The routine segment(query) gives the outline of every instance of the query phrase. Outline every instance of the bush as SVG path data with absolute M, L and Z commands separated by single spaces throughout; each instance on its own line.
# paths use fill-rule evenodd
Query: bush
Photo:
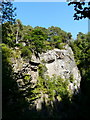
M 23 44 L 21 43 L 17 43 L 19 44 L 15 44 L 15 47 L 23 48 Z
M 64 49 L 64 45 L 65 47 L 66 43 L 56 43 L 56 46 L 55 47 L 59 49 Z
M 74 79 L 74 77 L 72 73 L 70 76 L 70 82 L 73 83 Z
M 21 51 L 21 57 L 22 57 L 26 58 L 31 59 L 32 53 L 28 47 L 23 47 Z

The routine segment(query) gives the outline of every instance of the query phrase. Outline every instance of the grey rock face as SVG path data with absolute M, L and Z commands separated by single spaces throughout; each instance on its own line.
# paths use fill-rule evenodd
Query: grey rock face
M 58 76 L 60 75 L 63 79 L 69 79 L 71 75 L 72 75 L 74 79 L 73 83 L 70 82 L 69 89 L 71 89 L 73 92 L 73 90 L 77 90 L 79 88 L 80 84 L 81 77 L 78 69 L 75 62 L 73 52 L 71 48 L 67 45 L 66 44 L 65 49 L 60 50 L 60 49 L 49 50 L 49 51 L 40 55 L 40 61 L 44 61 L 46 66 L 48 70 L 47 69 L 47 73 L 50 77 L 54 74 Z

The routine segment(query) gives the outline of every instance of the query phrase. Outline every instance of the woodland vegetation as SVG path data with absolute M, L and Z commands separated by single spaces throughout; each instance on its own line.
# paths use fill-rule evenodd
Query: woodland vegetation
M 0 28 L 2 28 L 2 44 L 0 44 L 2 48 L 2 93 L 3 111 L 2 120 L 10 120 L 15 119 L 20 120 L 39 119 L 54 119 L 52 120 L 60 119 L 58 120 L 67 119 L 71 119 L 76 120 L 85 119 L 85 120 L 90 118 L 90 31 L 86 34 L 79 32 L 77 35 L 77 39 L 73 41 L 71 33 L 66 32 L 61 29 L 62 28 L 52 26 L 47 29 L 43 27 L 38 26 L 34 28 L 33 27 L 28 25 L 28 26 L 23 25 L 21 21 L 19 19 L 15 21 L 15 12 L 14 14 L 15 9 L 11 3 L 12 2 L 4 3 L 3 1 L 3 15 L 2 24 L 0 24 Z M 45 93 L 48 86 L 48 94 L 50 94 L 50 98 L 51 100 L 53 96 L 52 91 L 53 88 L 59 92 L 57 93 L 61 95 L 62 101 L 55 106 L 51 107 L 52 106 L 45 106 L 44 102 L 43 104 L 43 108 L 41 111 L 37 111 L 34 109 L 29 110 L 29 104 L 25 99 L 23 95 L 19 90 L 14 77 L 13 76 L 12 63 L 11 65 L 10 57 L 13 56 L 12 51 L 16 49 L 17 46 L 21 52 L 21 56 L 25 59 L 31 59 L 32 54 L 35 54 L 37 58 L 39 54 L 48 50 L 55 49 L 53 48 L 63 49 L 63 48 L 65 44 L 69 44 L 71 47 L 74 53 L 75 60 L 80 71 L 82 79 L 81 80 L 80 92 L 76 94 L 75 94 L 69 99 L 68 93 L 66 90 L 67 83 L 62 84 L 62 79 L 59 77 L 57 80 L 54 75 L 46 86 L 46 82 L 45 84 L 43 73 L 45 72 L 45 67 L 41 65 L 39 65 L 39 81 L 37 86 L 35 90 L 32 88 L 28 90 L 28 94 L 26 95 L 33 95 L 33 91 L 35 96 L 32 96 L 32 98 L 37 99 L 36 97 L 38 93 L 37 92 L 41 89 L 45 91 Z M 24 79 L 29 80 L 27 79 L 31 79 L 30 76 L 26 76 Z M 53 79 L 56 79 L 56 87 L 54 86 L 54 82 Z M 46 79 L 50 79 L 48 75 Z M 59 89 L 59 86 L 61 86 L 61 89 Z M 8 6 L 8 10 L 7 12 L 7 8 Z M 33 100 L 29 101 L 32 102 Z M 11 7 L 12 9 L 9 8 Z

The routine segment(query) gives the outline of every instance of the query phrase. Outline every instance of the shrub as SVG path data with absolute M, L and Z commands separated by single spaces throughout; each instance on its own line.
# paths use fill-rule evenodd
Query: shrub
M 21 57 L 22 57 L 26 58 L 31 59 L 32 53 L 28 47 L 23 47 L 21 51 Z
M 21 43 L 19 43 L 15 45 L 16 47 L 23 48 L 23 44 Z
M 64 49 L 64 45 L 65 47 L 66 43 L 56 43 L 56 46 L 55 47 L 59 49 Z
M 74 77 L 72 73 L 70 76 L 70 82 L 72 83 L 74 81 Z

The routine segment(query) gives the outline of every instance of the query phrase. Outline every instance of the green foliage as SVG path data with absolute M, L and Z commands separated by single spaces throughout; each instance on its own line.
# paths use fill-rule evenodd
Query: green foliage
M 17 8 L 13 7 L 13 4 L 9 1 L 10 2 L 5 1 L 4 3 L 4 1 L 0 4 L 2 4 L 2 23 L 9 22 L 13 22 L 11 23 L 15 22 L 15 18 L 16 14 L 14 13 L 16 9 Z
M 47 74 L 46 76 L 45 74 L 47 70 L 48 69 L 44 66 L 46 65 L 40 64 L 38 68 L 39 75 L 37 83 L 35 89 L 33 91 L 34 97 L 33 98 L 37 99 L 41 97 L 43 93 L 44 94 L 47 94 L 48 95 L 48 99 L 46 100 L 51 101 L 53 101 L 57 95 L 57 98 L 59 98 L 59 100 L 63 99 L 63 98 L 66 94 L 68 96 L 69 95 L 69 91 L 67 89 L 68 85 L 68 81 L 67 80 L 65 81 L 59 76 L 54 75 L 50 78 Z
M 73 73 L 72 75 L 71 73 L 69 80 L 70 78 L 70 82 L 73 83 L 74 79 Z
M 25 84 L 30 84 L 32 77 L 31 79 L 31 75 L 27 74 L 25 75 L 24 76 L 24 80 L 23 80 Z M 28 92 L 30 92 L 29 90 Z M 31 86 L 30 85 L 30 87 L 31 87 Z
M 25 58 L 31 59 L 32 53 L 29 48 L 25 46 L 25 48 L 24 46 L 21 50 L 21 56 Z
M 47 70 L 46 66 L 42 64 L 41 63 L 38 67 L 38 72 L 40 77 L 43 78 L 44 78 L 44 74 Z
M 19 44 L 15 44 L 15 47 L 19 47 L 21 50 L 23 48 L 23 44 L 21 43 L 17 43 Z
M 32 30 L 31 35 L 31 40 L 30 40 L 32 48 L 34 51 L 34 53 L 38 55 L 38 53 L 42 53 L 46 48 L 44 43 L 46 39 L 47 36 L 39 29 L 34 29 L 36 30 Z
M 20 42 L 18 41 L 21 41 L 23 38 L 23 27 L 22 23 L 18 18 L 15 22 L 13 31 L 15 36 L 15 42 L 16 44 Z
M 59 39 L 61 43 L 62 42 L 67 43 L 67 40 L 70 40 L 72 35 L 70 34 L 72 33 L 68 33 L 62 30 L 60 29 L 62 28 L 52 26 L 48 28 L 49 33 L 48 31 L 49 42 L 50 41 L 57 42 Z
M 65 43 L 63 43 L 57 42 L 56 44 L 56 48 L 61 49 L 66 49 L 63 47 L 67 44 Z
M 7 103 L 8 103 L 10 99 L 9 98 L 13 91 L 14 91 L 14 87 L 15 83 L 13 79 L 13 73 L 10 61 L 11 51 L 10 47 L 9 49 L 5 44 L 2 44 L 2 67 L 3 65 L 2 70 L 2 85 L 3 91 L 2 95 L 3 93 L 2 100 L 3 98 L 3 102 L 4 112 L 7 107 Z
M 74 16 L 74 20 L 77 20 L 85 18 L 89 18 L 90 20 L 90 2 L 85 2 L 81 1 L 83 2 L 79 1 L 81 2 L 71 2 L 67 5 L 73 5 L 74 3 L 74 8 L 75 12 L 73 18 Z
M 28 75 L 27 74 L 24 78 L 24 80 L 30 80 L 32 78 Z
M 75 104 L 75 108 L 77 105 L 80 112 L 77 113 L 80 115 L 77 115 L 81 118 L 85 118 L 84 119 L 90 118 L 90 114 L 89 110 L 90 111 L 88 106 L 90 105 L 89 103 L 90 99 L 90 51 L 89 53 L 90 49 L 90 33 L 85 34 L 80 32 L 79 32 L 77 36 L 77 39 L 74 41 L 70 43 L 70 45 L 72 48 L 73 49 L 76 62 L 80 71 L 81 77 L 80 91 L 81 92 L 76 95 L 75 94 L 73 99 L 72 97 L 72 103 Z
M 0 45 L 2 48 L 2 58 L 4 63 L 6 60 L 6 64 L 8 62 L 10 62 L 11 53 L 12 51 L 8 46 L 4 44 L 0 44 Z
M 42 64 L 46 63 L 44 59 L 43 58 L 41 62 L 44 63 Z
M 50 78 L 48 76 L 47 81 L 47 89 L 49 96 L 51 100 L 54 99 L 55 96 L 59 96 L 61 99 L 64 95 L 68 95 L 67 87 L 68 85 L 68 81 L 65 81 L 59 76 L 52 75 L 54 76 Z
M 85 34 L 84 34 L 80 32 L 79 33 L 77 36 L 77 38 L 74 42 L 72 46 L 74 53 L 76 61 L 77 64 L 81 74 L 82 79 L 81 84 L 81 90 L 85 92 L 85 94 L 88 94 L 89 96 L 89 92 L 90 88 L 89 90 L 88 87 L 85 87 L 89 85 L 88 82 L 89 80 L 90 82 L 90 53 L 89 55 L 90 51 L 89 53 L 90 46 L 89 33 Z
M 71 33 L 69 31 L 67 34 L 68 39 L 71 39 L 72 37 Z
M 12 26 L 10 22 L 7 22 L 3 24 L 2 27 L 2 42 L 6 44 L 10 47 L 14 47 L 14 42 L 15 38 L 13 33 Z
M 21 49 L 25 49 L 22 44 L 25 43 L 25 47 L 26 45 L 28 49 L 34 54 L 38 57 L 42 52 L 47 52 L 45 51 L 50 50 L 56 48 L 63 49 L 64 43 L 68 43 L 68 42 L 71 38 L 71 33 L 67 33 L 64 31 L 60 29 L 62 28 L 51 26 L 51 27 L 47 29 L 42 27 L 36 26 L 38 27 L 33 28 L 30 26 L 26 26 L 22 25 L 22 23 L 18 18 L 14 24 L 12 24 L 9 22 L 7 22 L 2 25 L 3 31 L 2 30 L 3 38 L 3 43 L 7 44 L 9 47 L 13 47 L 13 48 L 17 46 L 17 47 Z M 62 46 L 61 44 L 62 42 Z
M 3 118 L 1 119 L 20 119 L 21 115 L 22 111 L 22 109 L 26 109 L 28 105 L 27 101 L 26 103 L 24 96 L 23 98 L 23 95 L 18 88 L 16 81 L 17 76 L 15 77 L 14 78 L 14 73 L 12 67 L 11 61 L 10 60 L 12 55 L 12 51 L 7 45 L 3 44 L 2 45 L 2 67 L 3 65 L 2 70 L 2 100 L 3 112 L 2 116 Z M 17 117 L 17 114 L 19 114 L 20 116 Z

